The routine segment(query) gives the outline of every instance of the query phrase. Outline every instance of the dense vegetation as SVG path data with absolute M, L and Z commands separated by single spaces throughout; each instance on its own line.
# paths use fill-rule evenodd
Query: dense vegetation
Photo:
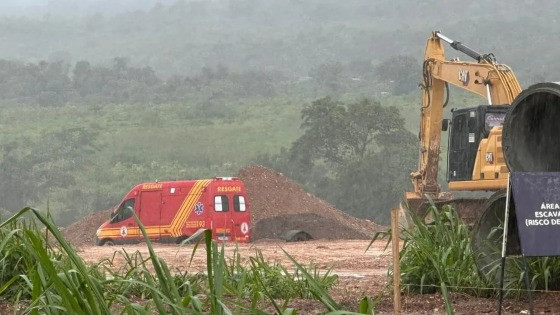
M 290 82 L 280 75 L 261 72 L 233 73 L 224 66 L 202 69 L 200 73 L 190 77 L 174 76 L 164 81 L 149 67 L 139 68 L 129 67 L 124 59 L 116 57 L 111 67 L 93 66 L 83 60 L 72 67 L 61 62 L 33 64 L 1 60 L 0 125 L 2 129 L 0 164 L 0 208 L 8 211 L 31 203 L 42 208 L 49 203 L 59 224 L 68 224 L 86 213 L 114 206 L 130 186 L 142 181 L 235 175 L 239 169 L 251 163 L 260 163 L 285 173 L 304 184 L 308 189 L 352 214 L 382 222 L 386 220 L 386 209 L 397 203 L 407 182 L 407 175 L 414 167 L 415 141 L 398 109 L 388 105 L 413 106 L 403 104 L 403 99 L 415 99 L 409 96 L 383 97 L 386 107 L 371 99 L 380 90 L 390 88 L 400 93 L 409 89 L 412 81 L 406 73 L 394 83 L 384 84 L 376 74 L 388 69 L 371 67 L 367 79 L 357 81 L 345 80 L 341 74 L 350 71 L 350 67 L 339 64 L 320 66 L 320 80 Z M 395 57 L 404 64 L 416 62 L 413 58 Z M 316 96 L 326 94 L 333 96 L 307 103 Z M 399 157 L 386 163 L 387 156 Z
M 313 96 L 354 94 L 363 95 L 381 95 L 384 89 L 397 95 L 409 93 L 416 85 L 416 74 L 419 70 L 419 64 L 415 58 L 403 56 L 395 56 L 386 61 L 387 65 L 380 66 L 343 64 L 339 63 L 323 64 L 312 70 L 314 76 L 296 79 L 277 71 L 252 70 L 233 72 L 221 63 L 215 67 L 202 67 L 200 72 L 191 76 L 175 75 L 165 79 L 157 75 L 153 69 L 148 66 L 138 68 L 129 66 L 126 58 L 114 58 L 110 67 L 94 66 L 87 61 L 80 61 L 72 66 L 62 61 L 50 62 L 27 63 L 5 60 L 0 60 L 0 101 L 3 106 L 30 105 L 49 106 L 53 107 L 68 104 L 116 104 L 123 103 L 146 104 L 160 104 L 172 102 L 200 102 L 205 106 L 198 114 L 205 116 L 214 116 L 224 117 L 232 113 L 225 109 L 223 102 L 257 98 L 285 98 L 297 96 L 305 99 Z M 382 74 L 389 74 L 390 83 Z
M 68 0 L 49 0 L 47 9 L 30 16 L 7 16 L 0 19 L 0 37 L 3 43 L 0 58 L 18 59 L 27 61 L 64 60 L 71 63 L 86 59 L 93 64 L 108 63 L 115 57 L 128 57 L 135 66 L 147 65 L 168 76 L 175 74 L 196 74 L 202 66 L 214 67 L 221 63 L 236 71 L 257 70 L 280 71 L 300 77 L 308 75 L 310 70 L 321 64 L 340 62 L 344 64 L 378 63 L 395 55 L 409 55 L 419 58 L 423 52 L 426 37 L 432 29 L 437 29 L 483 53 L 494 52 L 500 61 L 512 66 L 524 83 L 554 79 L 559 66 L 553 53 L 549 53 L 558 37 L 557 29 L 556 2 L 551 0 L 538 1 L 522 0 L 513 5 L 496 1 L 488 3 L 455 0 L 411 2 L 407 0 L 387 0 L 375 1 L 351 0 L 342 2 L 334 0 L 248 0 L 216 1 L 185 0 L 122 1 L 92 0 L 77 2 Z

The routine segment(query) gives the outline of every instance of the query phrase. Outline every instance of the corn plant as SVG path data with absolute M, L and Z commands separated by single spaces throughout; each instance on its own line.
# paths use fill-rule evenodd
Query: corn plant
M 527 269 L 529 273 L 529 288 L 532 290 L 542 290 L 547 291 L 560 289 L 560 257 L 529 257 L 527 260 Z M 491 259 L 487 259 L 487 264 L 481 268 L 483 276 L 491 283 L 497 287 L 499 283 L 499 279 L 501 263 L 501 249 L 503 230 L 503 222 L 500 222 L 497 226 L 491 229 L 487 237 L 487 241 L 483 243 L 491 254 Z M 504 277 L 504 288 L 507 296 L 518 299 L 525 296 L 526 285 L 525 280 L 525 271 L 522 258 L 518 256 L 507 256 Z
M 404 241 L 403 247 L 399 255 L 401 274 L 401 287 L 409 292 L 432 293 L 439 289 L 443 295 L 447 314 L 453 314 L 453 309 L 449 294 L 449 290 L 461 292 L 477 296 L 487 296 L 494 293 L 492 289 L 488 290 L 490 283 L 480 276 L 476 267 L 473 254 L 469 229 L 459 218 L 451 206 L 447 205 L 438 210 L 433 203 L 422 216 L 407 210 L 412 220 L 411 228 L 403 228 L 401 236 Z M 389 236 L 387 246 L 391 240 L 391 231 L 376 234 L 368 247 L 378 238 Z M 389 281 L 392 281 L 392 271 L 389 270 Z
M 429 293 L 434 292 L 439 289 L 444 297 L 447 313 L 453 312 L 449 295 L 449 291 L 460 292 L 475 296 L 496 296 L 498 292 L 497 287 L 499 283 L 496 278 L 500 266 L 498 258 L 485 268 L 483 272 L 479 272 L 475 263 L 470 232 L 467 226 L 459 219 L 457 214 L 449 204 L 437 209 L 433 203 L 422 217 L 408 210 L 407 211 L 413 221 L 410 227 L 402 229 L 401 238 L 405 241 L 400 254 L 400 260 L 402 288 L 408 292 Z M 560 282 L 560 257 L 544 257 L 542 258 L 528 258 L 528 264 L 531 288 L 546 290 L 557 289 Z M 518 298 L 524 296 L 525 285 L 524 278 L 524 272 L 521 259 L 514 257 L 507 258 L 504 286 L 507 296 Z M 492 245 L 496 253 L 496 257 L 500 256 L 503 228 L 500 224 L 492 229 L 488 238 L 492 240 Z M 375 240 L 386 237 L 388 246 L 391 241 L 391 231 L 376 233 L 368 247 L 372 245 Z M 392 274 L 391 269 L 387 275 L 392 282 Z
M 220 247 L 212 239 L 211 230 L 200 230 L 187 241 L 203 239 L 205 245 L 207 258 L 206 274 L 199 273 L 193 274 L 177 271 L 171 272 L 166 263 L 157 256 L 141 222 L 136 218 L 150 255 L 146 258 L 139 252 L 129 253 L 125 250 L 116 251 L 112 258 L 88 266 L 76 253 L 73 247 L 66 241 L 50 218 L 31 208 L 26 208 L 0 224 L 0 298 L 9 297 L 16 304 L 25 308 L 22 312 L 36 314 L 109 314 L 117 312 L 125 314 L 149 314 L 153 313 L 178 314 L 231 314 L 235 313 L 266 314 L 261 308 L 267 299 L 279 314 L 296 314 L 296 310 L 287 306 L 292 298 L 314 298 L 320 300 L 332 314 L 359 314 L 345 311 L 329 296 L 327 290 L 336 284 L 337 278 L 331 270 L 319 271 L 315 265 L 303 266 L 286 253 L 295 266 L 295 271 L 291 272 L 277 262 L 268 263 L 259 251 L 244 265 L 237 249 L 232 259 L 225 259 L 224 244 Z M 361 301 L 358 311 L 362 314 L 372 314 L 374 304 L 367 297 Z M 22 219 L 26 213 L 34 215 L 46 228 L 45 234 L 37 228 L 35 221 Z M 124 259 L 124 264 L 116 268 L 113 262 L 118 257 Z M 47 240 L 50 234 L 56 242 L 51 245 Z M 192 253 L 193 257 L 200 243 L 197 242 Z M 147 267 L 148 262 L 153 268 L 153 273 Z M 230 307 L 235 307 L 235 312 L 231 311 Z
M 109 314 L 109 304 L 105 300 L 103 293 L 103 281 L 90 275 L 87 266 L 61 234 L 52 221 L 38 211 L 32 208 L 25 208 L 1 224 L 0 229 L 12 225 L 7 237 L 3 239 L 0 250 L 5 258 L 11 253 L 5 250 L 16 251 L 13 247 L 7 248 L 8 244 L 22 247 L 16 252 L 22 258 L 16 262 L 15 266 L 20 274 L 11 278 L 7 283 L 14 284 L 16 277 L 22 278 L 24 282 L 17 297 L 25 296 L 29 297 L 29 305 L 26 311 L 36 314 L 40 313 L 51 314 L 67 313 L 84 314 Z M 60 247 L 60 254 L 48 245 L 42 235 L 33 224 L 22 224 L 20 229 L 13 225 L 19 218 L 28 212 L 33 214 L 42 223 L 57 241 Z M 1 288 L 0 293 L 10 287 L 5 285 Z M 19 270 L 20 263 L 26 266 Z

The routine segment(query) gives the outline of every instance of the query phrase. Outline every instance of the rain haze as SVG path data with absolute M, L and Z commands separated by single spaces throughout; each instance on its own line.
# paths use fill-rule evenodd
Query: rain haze
M 104 306 L 114 312 L 175 310 L 179 313 L 212 313 L 217 307 L 238 306 L 253 297 L 251 308 L 264 306 L 268 312 L 292 314 L 277 305 L 294 307 L 303 313 L 322 313 L 326 299 L 310 300 L 318 295 L 308 278 L 296 279 L 285 271 L 296 267 L 272 243 L 299 241 L 292 248 L 316 278 L 335 262 L 341 277 L 322 277 L 320 294 L 333 292 L 339 306 L 328 305 L 329 310 L 380 307 L 383 313 L 391 314 L 386 274 L 403 275 L 407 295 L 415 288 L 437 290 L 444 281 L 459 298 L 436 295 L 407 298 L 409 312 L 439 313 L 444 301 L 475 305 L 463 313 L 489 313 L 494 301 L 473 298 L 496 296 L 495 279 L 485 278 L 496 270 L 498 239 L 487 242 L 489 234 L 497 238 L 505 207 L 510 170 L 557 171 L 559 167 L 560 86 L 550 82 L 560 81 L 558 2 L 554 0 L 484 1 L 436 0 L 0 0 L 0 258 L 0 313 L 56 313 L 51 301 L 60 301 L 66 313 L 101 313 Z M 214 272 L 214 279 L 205 278 L 206 257 L 195 258 L 198 275 L 173 271 L 174 279 L 150 278 L 143 260 L 140 269 L 128 265 L 118 271 L 102 293 L 95 291 L 107 283 L 106 271 L 121 267 L 106 260 L 81 275 L 80 257 L 93 264 L 113 255 L 115 250 L 101 245 L 122 245 L 148 240 L 176 244 L 191 238 L 200 229 L 210 230 L 214 241 L 240 245 L 247 253 L 261 246 L 268 250 L 266 259 L 284 257 L 284 265 L 266 269 L 274 275 L 251 269 L 269 265 L 247 263 L 247 256 L 236 261 L 236 275 Z M 445 237 L 417 237 L 416 241 L 430 245 L 425 252 L 410 259 L 396 252 L 392 256 L 410 264 L 399 273 L 386 271 L 393 266 L 381 243 L 372 241 L 372 251 L 363 253 L 374 232 L 387 231 L 392 209 L 432 211 Z M 2 222 L 22 211 L 48 214 L 70 242 L 80 250 L 68 260 L 68 248 L 50 250 L 42 232 L 21 222 Z M 543 271 L 532 278 L 534 288 L 559 282 L 546 277 L 560 268 L 559 260 L 538 265 Z M 158 244 L 174 268 L 186 267 L 175 246 Z M 151 256 L 143 243 L 129 249 L 138 253 L 124 258 L 132 264 Z M 226 304 L 218 304 L 218 289 L 208 284 L 215 280 L 227 284 Z M 65 301 L 86 289 L 82 302 Z M 261 291 L 265 280 L 278 296 Z M 94 297 L 102 308 L 84 309 Z M 508 311 L 527 312 L 513 301 Z M 146 237 L 134 214 L 147 225 Z M 80 283 L 65 294 L 52 293 Z M 433 267 L 431 263 L 453 261 L 450 265 Z M 560 226 L 560 211 L 550 213 Z M 39 256 L 50 269 L 36 265 Z M 522 289 L 520 280 L 507 288 Z M 429 262 L 414 260 L 419 257 L 430 257 Z M 286 303 L 266 304 L 284 298 Z M 171 294 L 158 303 L 157 296 Z M 328 252 L 341 254 L 332 260 Z M 560 208 L 555 200 L 545 202 Z M 438 207 L 427 207 L 434 199 Z
M 523 1 L 515 8 L 500 1 L 487 3 L 456 1 L 329 1 L 322 0 L 136 1 L 8 0 L 0 2 L 0 74 L 1 128 L 0 165 L 14 171 L 0 173 L 0 208 L 9 213 L 29 203 L 44 207 L 48 200 L 63 225 L 90 213 L 115 206 L 128 188 L 140 182 L 163 178 L 173 179 L 234 175 L 246 166 L 257 163 L 288 175 L 306 189 L 356 217 L 387 223 L 387 210 L 397 202 L 410 184 L 408 174 L 416 168 L 417 143 L 411 135 L 418 133 L 420 93 L 418 89 L 426 40 L 436 29 L 484 54 L 493 53 L 499 61 L 512 67 L 522 86 L 554 79 L 560 68 L 554 55 L 542 53 L 555 43 L 557 24 L 552 1 Z M 397 111 L 392 127 L 384 131 L 370 126 L 364 139 L 326 138 L 318 115 L 320 106 L 341 106 L 358 110 L 362 103 Z M 458 107 L 483 103 L 484 99 L 453 88 L 451 102 Z M 381 163 L 376 157 L 389 154 L 398 156 L 393 166 Z M 447 46 L 447 57 L 473 60 Z M 352 175 L 360 168 L 369 170 L 362 178 Z M 333 135 L 342 133 L 342 126 L 331 126 Z M 389 139 L 378 138 L 388 130 L 393 130 Z M 445 167 L 439 173 L 445 187 Z M 379 176 L 384 178 L 372 184 L 370 179 Z M 395 172 L 381 172 L 383 168 L 395 168 Z M 397 140 L 408 145 L 389 145 Z M 39 160 L 35 154 L 45 149 Z

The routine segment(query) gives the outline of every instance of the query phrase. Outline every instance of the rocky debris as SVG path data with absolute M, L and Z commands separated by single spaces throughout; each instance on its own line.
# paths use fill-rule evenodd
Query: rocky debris
M 248 193 L 249 203 L 251 207 L 253 240 L 281 238 L 284 233 L 290 230 L 303 230 L 311 235 L 315 239 L 370 239 L 376 231 L 382 230 L 379 226 L 370 221 L 353 217 L 343 212 L 321 199 L 314 196 L 307 192 L 299 185 L 280 173 L 262 166 L 251 166 L 241 170 L 237 176 L 245 183 Z
M 60 229 L 68 241 L 72 244 L 76 246 L 95 245 L 96 232 L 100 225 L 109 219 L 112 209 L 99 211 L 84 217 L 78 221 L 68 226 Z

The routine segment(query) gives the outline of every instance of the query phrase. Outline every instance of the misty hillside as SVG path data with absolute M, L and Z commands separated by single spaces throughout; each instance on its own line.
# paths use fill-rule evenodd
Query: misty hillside
M 555 1 L 518 1 L 516 7 L 505 1 L 479 2 L 451 1 L 357 1 L 311 0 L 305 1 L 241 0 L 219 1 L 160 1 L 156 4 L 151 0 L 114 2 L 103 0 L 78 2 L 66 0 L 50 0 L 47 6 L 49 14 L 38 17 L 5 16 L 0 19 L 0 36 L 3 42 L 0 58 L 32 61 L 61 59 L 73 63 L 83 59 L 95 64 L 108 64 L 115 57 L 126 57 L 133 65 L 150 66 L 163 75 L 196 73 L 204 66 L 212 67 L 221 64 L 235 70 L 253 69 L 282 71 L 289 75 L 306 76 L 310 69 L 320 64 L 332 62 L 346 63 L 364 61 L 376 64 L 393 55 L 409 55 L 421 60 L 425 41 L 433 28 L 484 53 L 494 52 L 500 61 L 513 67 L 523 83 L 553 79 L 560 67 L 550 51 L 559 35 Z

